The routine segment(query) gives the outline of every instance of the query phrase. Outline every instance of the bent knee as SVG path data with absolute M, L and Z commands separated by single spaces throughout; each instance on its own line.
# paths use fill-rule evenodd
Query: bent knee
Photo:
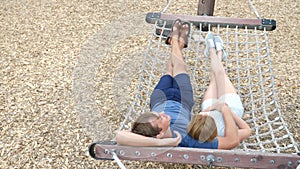
M 224 69 L 223 68 L 219 68 L 221 69 L 213 70 L 213 74 L 217 77 L 218 77 L 221 76 L 219 77 L 224 76 L 225 78 L 226 74 L 226 73 Z

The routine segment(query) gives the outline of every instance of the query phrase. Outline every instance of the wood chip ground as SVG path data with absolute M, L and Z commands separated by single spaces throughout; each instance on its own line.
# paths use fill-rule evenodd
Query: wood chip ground
M 122 106 L 117 109 L 113 108 L 128 102 L 114 94 L 124 92 L 131 93 L 136 76 L 134 71 L 123 69 L 128 64 L 135 68 L 137 61 L 132 57 L 139 51 L 143 51 L 152 27 L 148 24 L 136 34 L 136 29 L 125 30 L 124 23 L 133 24 L 130 19 L 144 19 L 146 12 L 162 11 L 166 5 L 166 1 L 152 0 L 134 0 L 130 1 L 124 0 L 87 0 L 83 1 L 25 0 L 15 1 L 1 0 L 0 5 L 0 168 L 106 168 L 119 168 L 114 161 L 96 161 L 88 156 L 87 148 L 94 139 L 86 129 L 87 125 L 93 130 L 93 124 L 83 124 L 85 122 L 74 109 L 75 105 L 74 96 L 74 73 L 83 54 L 82 52 L 96 36 L 99 42 L 106 42 L 110 48 L 98 55 L 103 57 L 95 70 L 94 80 L 96 103 L 110 125 L 111 133 L 119 126 L 119 113 L 125 110 Z M 298 0 L 291 0 L 281 1 L 275 0 L 265 1 L 253 0 L 254 4 L 262 17 L 277 20 L 277 29 L 269 34 L 269 35 L 278 95 L 283 113 L 296 142 L 300 143 L 299 133 L 300 129 L 300 69 L 299 48 L 300 42 L 299 23 L 300 13 Z M 252 18 L 256 17 L 246 0 L 222 1 L 216 1 L 215 16 L 241 17 Z M 125 165 L 129 168 L 205 168 L 207 167 L 178 164 L 170 164 L 124 161 Z M 198 0 L 187 1 L 180 0 L 174 2 L 170 9 L 174 13 L 196 15 Z M 122 73 L 133 75 L 127 84 L 123 78 L 124 85 L 132 86 L 128 88 L 115 89 L 114 79 L 122 79 Z M 133 96 L 129 95 L 128 100 Z

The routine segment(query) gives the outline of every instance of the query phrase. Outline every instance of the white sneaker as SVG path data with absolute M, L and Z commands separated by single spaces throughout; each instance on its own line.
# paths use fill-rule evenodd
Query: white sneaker
M 222 59 L 225 59 L 227 57 L 227 53 L 226 52 L 223 48 L 223 43 L 222 39 L 218 36 L 215 36 L 214 39 L 215 47 L 217 51 L 222 51 L 223 55 L 222 54 Z
M 212 32 L 208 32 L 208 34 L 207 34 L 205 39 L 206 47 L 204 53 L 204 54 L 207 58 L 209 55 L 209 48 L 215 48 L 214 36 Z

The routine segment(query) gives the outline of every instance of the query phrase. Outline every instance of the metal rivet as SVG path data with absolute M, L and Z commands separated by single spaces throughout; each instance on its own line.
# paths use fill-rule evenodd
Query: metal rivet
M 183 157 L 185 158 L 183 159 L 188 159 L 190 157 L 186 154 L 185 153 Z
M 293 164 L 292 160 L 291 162 L 290 160 L 288 163 L 288 166 L 292 166 Z
M 205 156 L 203 154 L 202 156 L 201 154 L 200 159 L 204 161 L 205 160 Z
M 125 152 L 122 150 L 120 150 L 119 154 L 123 156 L 125 155 Z
M 269 163 L 271 164 L 275 164 L 275 160 L 270 160 Z
M 214 162 L 215 160 L 215 156 L 210 154 L 210 156 L 209 154 L 206 158 L 208 163 L 209 162 Z
M 172 158 L 172 154 L 171 153 L 167 153 L 167 156 L 168 158 Z
M 156 153 L 152 152 L 151 155 L 153 157 L 157 156 L 156 155 Z
M 222 157 L 217 157 L 217 162 L 222 162 Z
M 109 154 L 109 150 L 107 149 L 105 149 L 104 152 L 105 154 Z
M 141 153 L 138 151 L 136 151 L 135 154 L 136 156 L 140 156 Z
M 235 157 L 234 160 L 236 162 L 240 162 L 240 159 L 237 157 Z
M 253 163 L 256 163 L 257 161 L 257 159 L 256 158 L 252 158 L 250 161 Z

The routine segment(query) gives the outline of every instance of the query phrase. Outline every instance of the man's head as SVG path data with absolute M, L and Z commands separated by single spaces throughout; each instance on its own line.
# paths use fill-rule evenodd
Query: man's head
M 140 116 L 138 118 L 134 123 L 131 130 L 134 133 L 149 137 L 162 138 L 163 138 L 166 131 L 167 131 L 170 126 L 170 117 L 163 112 L 159 113 L 153 112 L 147 112 L 149 113 L 144 113 Z
M 187 131 L 191 137 L 202 142 L 211 141 L 217 136 L 217 128 L 214 120 L 211 116 L 202 114 L 198 114 L 193 117 L 187 127 Z

